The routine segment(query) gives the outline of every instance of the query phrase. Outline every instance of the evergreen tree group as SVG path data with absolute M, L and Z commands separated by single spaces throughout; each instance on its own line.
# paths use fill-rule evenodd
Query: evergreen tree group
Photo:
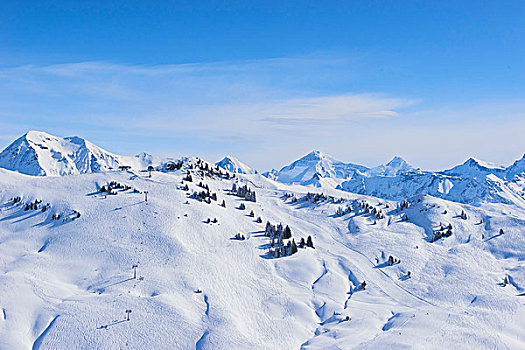
M 103 185 L 99 190 L 100 193 L 114 194 L 118 194 L 115 190 L 121 189 L 119 190 L 126 191 L 131 189 L 133 188 L 125 184 L 122 184 L 116 181 L 112 181 L 107 184 L 108 185 Z M 136 192 L 140 192 L 136 189 L 133 189 L 133 192 L 138 193 Z
M 245 240 L 245 236 L 239 233 L 237 233 L 234 237 L 235 240 Z
M 194 191 L 190 197 L 191 198 L 195 199 L 201 202 L 205 202 L 206 203 L 211 204 L 212 201 L 217 201 L 217 197 L 216 193 L 212 193 L 208 190 L 203 190 L 199 192 L 195 191 Z
M 323 201 L 327 201 L 328 200 L 328 196 L 323 193 L 312 193 L 308 192 L 303 198 L 303 201 L 307 201 L 316 204 Z
M 362 209 L 364 213 L 372 215 L 374 217 L 379 220 L 385 218 L 384 213 L 383 215 L 382 209 L 378 209 L 365 201 L 364 201 L 359 202 L 358 200 L 357 204 L 358 208 Z
M 391 266 L 395 264 L 398 264 L 402 261 L 398 258 L 394 257 L 391 255 L 390 255 L 387 262 L 389 266 L 390 265 Z
M 434 231 L 433 236 L 431 242 L 434 242 L 442 238 L 450 237 L 452 234 L 452 225 L 450 224 L 446 227 L 442 224 L 440 224 L 440 228 L 436 231 Z
M 256 202 L 256 195 L 255 191 L 251 190 L 247 185 L 241 186 L 237 186 L 236 182 L 232 186 L 231 193 L 236 196 L 239 197 L 243 198 L 248 201 L 255 202 Z
M 294 238 L 292 238 L 292 231 L 288 225 L 284 226 L 280 223 L 276 225 L 273 225 L 268 221 L 265 228 L 265 236 L 270 237 L 269 255 L 277 258 L 280 257 L 287 256 L 295 254 L 298 250 L 298 246 L 296 243 Z M 313 243 L 311 236 L 308 236 L 306 243 L 304 239 L 305 238 L 301 238 L 299 245 L 300 249 L 301 248 L 309 247 L 314 248 Z M 289 240 L 286 243 L 285 240 Z
M 346 208 L 339 207 L 336 212 L 335 215 L 338 216 L 343 216 L 351 213 L 352 211 L 351 207 L 350 206 Z

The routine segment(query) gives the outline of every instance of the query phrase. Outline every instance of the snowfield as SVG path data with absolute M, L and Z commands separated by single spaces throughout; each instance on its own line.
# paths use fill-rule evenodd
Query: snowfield
M 409 198 L 412 205 L 401 213 L 394 202 L 325 188 L 324 193 L 345 200 L 337 204 L 328 200 L 315 203 L 301 199 L 304 194 L 321 189 L 283 185 L 258 175 L 237 175 L 236 179 L 201 178 L 195 173 L 188 192 L 181 189 L 186 169 L 170 172 L 154 172 L 149 179 L 146 172 L 110 172 L 59 177 L 33 177 L 0 170 L 0 250 L 1 282 L 0 349 L 124 349 L 247 349 L 340 349 L 365 348 L 369 349 L 410 348 L 519 349 L 525 347 L 525 268 L 524 209 L 502 204 L 473 207 L 428 196 Z M 272 259 L 267 255 L 269 239 L 263 235 L 266 221 L 290 225 L 295 241 L 312 234 L 315 248 L 300 249 L 295 255 Z M 219 199 L 209 204 L 188 197 L 202 180 Z M 233 181 L 256 190 L 256 204 L 229 194 Z M 113 180 L 149 194 L 145 203 L 144 194 L 122 189 L 110 196 L 98 190 Z M 431 243 L 429 238 L 440 222 L 453 225 L 453 235 Z M 38 199 L 50 204 L 48 211 L 24 210 L 23 203 L 11 204 L 16 195 L 25 203 Z M 375 220 L 359 207 L 362 200 L 384 211 L 385 219 Z M 51 220 L 52 213 L 73 218 L 75 209 L 82 215 L 74 220 Z M 339 207 L 352 207 L 352 213 L 341 216 L 333 215 Z M 250 209 L 264 220 L 261 225 L 248 215 Z M 401 260 L 392 267 L 386 263 L 390 254 Z M 246 241 L 231 240 L 236 233 L 244 233 Z M 456 216 L 464 209 L 467 221 Z M 218 223 L 207 223 L 207 218 L 218 218 Z M 136 280 L 131 266 L 138 264 Z M 127 309 L 131 309 L 130 321 L 125 321 Z M 284 194 L 296 195 L 297 203 Z M 358 288 L 366 280 L 366 290 Z M 247 210 L 237 209 L 244 202 Z M 505 275 L 510 282 L 503 286 Z M 404 212 L 409 221 L 401 220 Z M 224 199 L 226 208 L 219 206 Z
M 103 163 L 109 156 L 91 143 L 82 143 L 92 151 L 90 166 L 80 167 L 87 148 L 74 155 L 79 138 L 60 139 L 32 131 L 2 152 L 2 161 L 16 171 L 0 169 L 0 349 L 525 349 L 525 212 L 523 160 L 507 168 L 471 160 L 446 172 L 430 173 L 413 168 L 399 158 L 373 169 L 344 164 L 316 151 L 273 174 L 284 183 L 261 176 L 233 158 L 216 166 L 194 157 L 162 161 L 145 154 L 130 159 L 114 155 L 115 164 Z M 297 253 L 276 257 L 267 233 L 267 223 L 289 225 L 293 241 L 298 244 Z M 311 235 L 314 247 L 301 247 L 300 241 Z M 39 149 L 38 157 L 27 156 L 28 148 Z M 245 196 L 231 190 L 233 186 L 250 192 Z M 220 169 L 223 164 L 237 173 Z M 116 164 L 132 167 L 116 170 Z

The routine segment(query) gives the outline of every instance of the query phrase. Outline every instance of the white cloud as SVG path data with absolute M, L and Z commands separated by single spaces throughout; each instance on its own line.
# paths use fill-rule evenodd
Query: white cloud
M 0 69 L 0 121 L 4 135 L 19 135 L 29 128 L 43 130 L 61 135 L 79 134 L 114 152 L 137 153 L 143 150 L 168 154 L 174 150 L 196 154 L 213 159 L 225 153 L 234 154 L 260 168 L 275 167 L 317 147 L 342 159 L 374 165 L 395 154 L 405 156 L 417 166 L 432 167 L 460 157 L 467 153 L 498 162 L 496 156 L 506 149 L 511 154 L 524 152 L 525 143 L 516 138 L 511 141 L 502 139 L 517 133 L 513 125 L 523 128 L 516 120 L 523 120 L 523 103 L 502 101 L 475 106 L 467 105 L 429 110 L 420 100 L 376 93 L 350 93 L 342 81 L 353 77 L 352 63 L 347 60 L 308 57 L 275 59 L 255 61 L 152 66 L 89 62 L 43 66 L 31 65 Z M 501 137 L 488 140 L 476 140 L 476 133 L 490 139 L 490 131 L 498 131 Z M 500 121 L 502 115 L 509 115 L 504 124 Z

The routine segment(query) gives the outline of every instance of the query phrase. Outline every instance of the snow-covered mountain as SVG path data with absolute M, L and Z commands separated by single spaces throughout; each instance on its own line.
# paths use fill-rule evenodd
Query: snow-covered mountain
M 515 204 L 525 207 L 525 197 L 511 188 L 506 181 L 492 174 L 481 177 L 466 177 L 450 176 L 438 173 L 424 172 L 417 174 L 404 174 L 392 177 L 378 176 L 364 177 L 352 179 L 343 182 L 338 188 L 348 192 L 370 195 L 391 200 L 401 200 L 421 194 L 426 194 L 456 202 L 478 205 L 485 202 Z
M 491 174 L 495 175 L 499 177 L 504 177 L 507 169 L 503 166 L 486 162 L 474 158 L 470 158 L 462 164 L 461 164 L 448 170 L 443 171 L 442 174 L 463 177 L 483 177 Z
M 154 157 L 145 153 L 133 157 L 116 155 L 101 148 L 82 138 L 76 136 L 63 138 L 38 131 L 30 131 L 16 140 L 0 153 L 0 167 L 29 175 L 40 176 L 60 176 L 105 171 L 116 169 L 120 166 L 130 166 L 137 170 L 142 170 L 153 163 Z
M 451 172 L 426 172 L 415 169 L 399 158 L 372 169 L 338 161 L 317 151 L 267 176 L 237 173 L 235 177 L 195 156 L 165 161 L 146 154 L 127 158 L 113 155 L 79 138 L 59 138 L 31 131 L 2 153 L 12 170 L 0 169 L 0 349 L 292 349 L 525 349 L 525 215 L 523 159 L 506 169 L 503 177 L 496 166 L 497 175 L 467 164 Z M 123 163 L 158 164 L 156 172 L 101 171 Z M 74 176 L 27 176 L 23 172 L 39 175 L 79 174 Z M 88 153 L 92 163 L 80 162 Z
M 512 180 L 516 177 L 514 176 L 519 176 L 525 178 L 525 154 L 522 158 L 516 161 L 510 166 L 506 169 L 505 175 L 508 180 Z
M 273 178 L 281 183 L 290 184 L 312 185 L 318 187 L 323 187 L 323 184 L 329 184 L 333 186 L 337 185 L 340 181 L 351 177 L 357 173 L 359 174 L 368 171 L 367 167 L 350 163 L 345 163 L 335 159 L 319 151 L 313 151 L 298 160 L 284 167 L 277 172 L 273 174 Z
M 224 158 L 217 162 L 215 164 L 224 169 L 229 171 L 233 173 L 248 174 L 255 174 L 256 170 L 253 169 L 247 165 L 243 163 L 236 158 L 232 156 L 225 156 Z
M 397 156 L 387 163 L 388 164 L 378 166 L 370 169 L 366 172 L 366 175 L 371 176 L 396 176 L 402 174 L 418 172 L 421 170 L 415 168 L 408 163 L 402 158 Z
M 435 172 L 423 171 L 412 166 L 399 156 L 394 157 L 391 161 L 383 165 L 371 168 L 335 160 L 331 157 L 318 151 L 314 151 L 280 170 L 264 173 L 266 177 L 282 183 L 327 188 L 336 188 L 344 191 L 393 200 L 401 200 L 421 194 L 426 194 L 462 203 L 479 204 L 483 202 L 500 203 L 511 203 L 523 206 L 525 202 L 525 176 L 519 176 L 525 174 L 525 157 L 507 168 L 472 158 L 460 165 L 441 172 Z
M 408 199 L 408 204 L 331 189 L 280 184 L 259 175 L 238 174 L 235 178 L 202 172 L 208 165 L 198 158 L 187 157 L 177 171 L 147 173 L 105 172 L 57 177 L 34 177 L 0 169 L 0 349 L 275 349 L 523 349 L 525 345 L 525 209 L 513 204 L 484 204 L 474 207 L 422 194 Z M 284 238 L 282 248 L 294 254 L 273 255 L 282 239 L 273 240 L 265 234 L 266 221 L 290 227 L 291 238 Z M 256 203 L 231 191 L 233 185 L 257 191 Z M 301 240 L 311 236 L 313 247 L 301 247 Z

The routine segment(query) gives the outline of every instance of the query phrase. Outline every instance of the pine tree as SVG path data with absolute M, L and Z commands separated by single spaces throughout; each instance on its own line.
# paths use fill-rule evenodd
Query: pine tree
M 226 205 L 225 200 L 223 200 L 221 206 L 225 208 L 226 208 Z
M 310 235 L 307 237 L 306 246 L 311 248 L 315 248 L 313 244 L 312 238 Z
M 285 248 L 285 255 L 287 256 L 292 255 L 292 245 L 290 241 L 289 240 Z
M 270 236 L 271 231 L 272 227 L 271 223 L 268 220 L 265 228 L 265 234 L 266 236 Z
M 283 239 L 290 239 L 292 236 L 291 230 L 288 225 L 284 228 L 283 235 Z
M 244 204 L 245 203 L 241 203 L 239 207 L 240 210 L 245 210 L 246 208 Z
M 295 241 L 296 240 L 292 239 L 292 249 L 291 253 L 292 255 L 298 252 L 297 246 Z
M 254 217 L 255 216 L 253 211 L 252 209 L 249 215 L 250 217 Z
M 305 242 L 304 237 L 302 237 L 299 243 L 299 248 L 304 248 L 305 246 Z

